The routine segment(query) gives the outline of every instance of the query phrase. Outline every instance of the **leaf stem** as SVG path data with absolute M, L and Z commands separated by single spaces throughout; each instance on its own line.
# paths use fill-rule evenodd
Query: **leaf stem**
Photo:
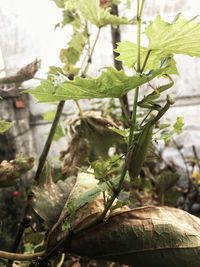
M 121 42 L 121 37 L 120 26 L 113 27 L 111 24 L 112 48 L 113 46 L 113 57 L 114 65 L 117 70 L 119 70 L 123 69 L 122 62 L 123 61 L 116 60 L 117 55 L 118 55 L 116 51 L 115 50 L 117 47 L 117 43 Z M 122 116 L 124 120 L 123 122 L 125 127 L 129 126 L 130 113 L 129 106 L 129 102 L 127 94 L 126 93 L 123 97 L 119 98 L 120 103 L 122 112 Z M 116 4 L 112 4 L 111 10 L 111 14 L 116 15 L 114 16 L 119 16 L 118 5 Z
M 97 35 L 96 36 L 92 47 L 88 54 L 88 60 L 84 70 L 83 69 L 82 76 L 83 76 L 87 73 L 89 66 L 92 60 L 92 58 L 94 51 L 95 48 L 100 35 L 101 29 L 101 27 L 99 27 L 97 33 Z
M 142 17 L 144 7 L 145 1 L 146 0 L 142 0 L 142 1 L 139 14 L 140 18 Z
M 152 50 L 148 50 L 148 51 L 145 58 L 144 62 L 141 69 L 141 73 L 143 73 L 149 58 L 150 54 Z
M 45 144 L 41 155 L 40 155 L 38 167 L 34 178 L 37 184 L 39 183 L 39 180 L 46 161 L 47 156 L 50 149 L 51 144 L 53 140 L 54 135 L 60 119 L 65 102 L 66 101 L 60 101 L 57 107 L 56 113 L 54 119 L 48 136 Z
M 92 61 L 92 58 L 96 45 L 100 35 L 101 29 L 99 26 L 97 34 L 95 38 L 95 40 L 92 47 L 88 53 L 88 58 L 87 63 L 84 69 L 81 73 L 80 76 L 84 76 L 83 77 L 85 76 Z M 79 111 L 80 115 L 80 117 L 83 117 L 83 112 L 80 105 L 78 100 L 74 100 L 75 103 Z
M 83 112 L 80 105 L 78 100 L 74 100 L 75 103 L 79 112 L 81 118 L 83 118 Z
M 140 0 L 137 0 L 137 73 L 142 73 L 141 68 L 141 60 L 140 56 L 141 42 L 141 29 L 142 13 L 145 1 L 143 0 L 140 9 Z M 131 124 L 129 138 L 128 147 L 129 149 L 132 144 L 134 135 L 134 133 L 136 125 L 137 107 L 138 98 L 139 94 L 139 88 L 138 86 L 135 90 L 134 98 L 133 109 L 131 119 Z

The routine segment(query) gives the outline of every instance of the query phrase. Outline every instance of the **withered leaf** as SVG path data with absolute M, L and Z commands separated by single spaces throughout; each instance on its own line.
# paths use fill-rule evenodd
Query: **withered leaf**
M 13 185 L 18 178 L 19 180 L 22 176 L 24 174 L 33 168 L 34 162 L 34 158 L 32 157 L 27 157 L 21 154 L 18 154 L 15 159 L 9 161 L 5 160 L 1 162 L 0 167 L 0 187 L 8 187 Z
M 64 175 L 68 176 L 77 174 L 78 168 L 84 165 L 88 165 L 88 163 L 96 160 L 100 158 L 104 159 L 108 157 L 108 151 L 110 147 L 114 146 L 123 142 L 123 137 L 119 134 L 115 132 L 108 127 L 113 127 L 117 128 L 116 124 L 110 120 L 102 117 L 93 112 L 86 112 L 82 118 L 78 118 L 73 121 L 70 126 L 71 141 L 67 150 L 62 155 L 63 164 L 62 171 Z
M 199 267 L 200 257 L 200 219 L 182 210 L 168 207 L 159 207 L 149 206 L 123 212 L 113 215 L 105 222 L 99 224 L 94 227 L 80 233 L 69 241 L 67 239 L 61 251 L 74 253 L 82 256 L 86 256 L 90 258 L 102 259 L 121 263 L 136 267 L 190 267 Z M 81 228 L 85 222 L 87 224 L 89 219 L 80 225 Z
M 75 177 L 70 177 L 64 181 L 60 180 L 56 183 L 53 182 L 51 178 L 48 178 L 47 182 L 40 186 L 36 186 L 33 190 L 34 195 L 33 202 L 33 208 L 38 215 L 43 219 L 49 228 L 50 228 L 57 222 L 59 218 L 71 191 L 75 182 Z

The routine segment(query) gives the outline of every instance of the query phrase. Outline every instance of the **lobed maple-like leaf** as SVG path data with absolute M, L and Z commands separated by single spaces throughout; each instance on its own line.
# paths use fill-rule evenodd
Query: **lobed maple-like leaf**
M 168 59 L 168 68 L 166 72 L 164 73 L 169 74 L 178 74 L 178 71 L 176 67 L 176 63 L 174 59 L 172 54 L 168 53 L 159 50 L 157 51 L 151 51 L 146 65 L 145 70 L 158 69 L 160 66 L 162 61 L 166 58 Z M 137 46 L 136 44 L 129 41 L 125 41 L 118 43 L 118 46 L 115 51 L 120 54 L 119 55 L 116 59 L 122 61 L 124 66 L 131 68 L 136 64 L 137 60 Z M 141 62 L 141 66 L 144 62 L 148 52 L 148 48 L 142 47 L 142 45 L 140 50 Z
M 196 21 L 196 17 L 190 20 L 187 20 L 178 15 L 177 19 L 172 23 L 167 23 L 158 15 L 155 21 L 151 22 L 147 28 L 145 32 L 149 40 L 149 44 L 148 49 L 154 50 L 158 50 L 162 51 L 166 53 L 179 54 L 184 54 L 186 55 L 200 57 L 200 45 L 199 47 L 200 39 L 200 23 Z
M 73 0 L 72 2 L 76 9 L 80 11 L 84 17 L 85 18 L 98 27 L 102 27 L 107 25 L 110 24 L 114 26 L 122 24 L 127 24 L 130 22 L 125 18 L 123 18 L 110 14 L 110 9 L 108 8 L 102 8 L 100 5 L 100 1 L 98 0 L 86 0 L 88 1 L 82 0 Z
M 151 71 L 148 75 L 144 75 L 136 74 L 133 76 L 127 76 L 123 70 L 119 71 L 113 68 L 108 68 L 97 78 L 87 78 L 77 77 L 72 81 L 68 80 L 58 85 L 54 85 L 53 81 L 49 80 L 43 81 L 38 87 L 25 91 L 30 93 L 40 102 L 49 102 L 65 100 L 74 99 L 78 100 L 79 99 L 106 98 L 117 98 L 121 97 L 127 93 L 131 90 L 148 82 L 167 70 L 167 68 L 163 68 Z

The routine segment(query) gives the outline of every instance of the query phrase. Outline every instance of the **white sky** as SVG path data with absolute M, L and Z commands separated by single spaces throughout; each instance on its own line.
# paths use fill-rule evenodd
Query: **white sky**
M 17 24 L 15 25 L 11 25 L 5 30 L 9 31 L 14 30 L 10 38 L 2 38 L 1 33 L 0 34 L 0 43 L 3 53 L 3 57 L 7 51 L 5 60 L 7 68 L 14 69 L 28 63 L 36 58 L 42 58 L 42 66 L 45 72 L 49 65 L 59 65 L 60 61 L 58 57 L 61 48 L 65 47 L 70 34 L 70 28 L 62 29 L 58 28 L 54 30 L 55 25 L 62 20 L 61 12 L 51 0 L 0 0 L 0 16 L 2 13 L 4 17 L 8 17 L 11 24 Z M 200 0 L 146 0 L 146 6 L 144 12 L 146 14 L 150 17 L 154 16 L 158 11 L 165 14 L 170 14 L 174 17 L 174 9 L 182 12 L 185 16 L 190 18 L 196 15 L 200 14 Z M 165 12 L 163 9 L 163 3 L 165 3 Z M 0 30 L 4 29 L 2 24 L 0 26 Z M 134 9 L 130 12 L 134 14 Z M 105 55 L 103 60 L 106 60 Z M 137 1 L 133 1 L 134 4 Z M 2 17 L 0 23 L 2 23 Z M 2 46 L 2 45 L 4 45 L 4 50 Z M 98 56 L 102 58 L 102 55 Z M 13 39 L 11 39 L 13 34 Z M 18 49 L 16 46 L 17 43 Z
M 12 24 L 12 17 L 14 18 L 13 22 L 17 22 L 16 29 L 18 35 L 17 37 L 28 44 L 27 46 L 20 56 L 23 58 L 27 53 L 34 61 L 35 57 L 42 58 L 43 66 L 46 70 L 47 66 L 54 64 L 55 65 L 61 64 L 60 63 L 58 56 L 61 48 L 66 46 L 67 41 L 69 34 L 66 29 L 57 28 L 56 31 L 54 29 L 55 25 L 62 20 L 61 12 L 55 5 L 53 1 L 47 0 L 0 0 L 0 9 L 4 16 L 9 16 Z M 16 45 L 11 42 L 7 44 L 11 47 L 11 55 L 15 58 L 12 54 L 13 50 L 11 46 Z M 29 37 L 29 40 L 22 40 L 28 37 Z

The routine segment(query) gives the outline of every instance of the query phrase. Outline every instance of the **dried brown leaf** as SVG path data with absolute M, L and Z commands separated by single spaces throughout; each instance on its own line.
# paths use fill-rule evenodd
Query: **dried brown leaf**
M 92 258 L 102 259 L 121 263 L 136 267 L 190 267 L 199 267 L 200 257 L 200 219 L 187 213 L 187 212 L 178 209 L 167 207 L 157 207 L 149 206 L 123 212 L 113 215 L 105 222 L 99 224 L 92 228 L 81 233 L 68 242 L 67 239 L 61 250 Z M 79 226 L 88 223 L 89 218 Z
M 86 112 L 83 117 L 73 120 L 70 126 L 71 141 L 68 149 L 64 152 L 62 152 L 61 160 L 63 160 L 63 164 L 62 171 L 65 176 L 76 175 L 78 171 L 77 167 L 80 167 L 84 165 L 88 165 L 88 163 L 96 160 L 100 158 L 104 158 L 104 159 L 108 157 L 108 151 L 110 147 L 123 142 L 123 138 L 117 133 L 110 129 L 109 127 L 113 127 L 117 128 L 117 125 L 109 119 L 105 119 L 93 112 Z

